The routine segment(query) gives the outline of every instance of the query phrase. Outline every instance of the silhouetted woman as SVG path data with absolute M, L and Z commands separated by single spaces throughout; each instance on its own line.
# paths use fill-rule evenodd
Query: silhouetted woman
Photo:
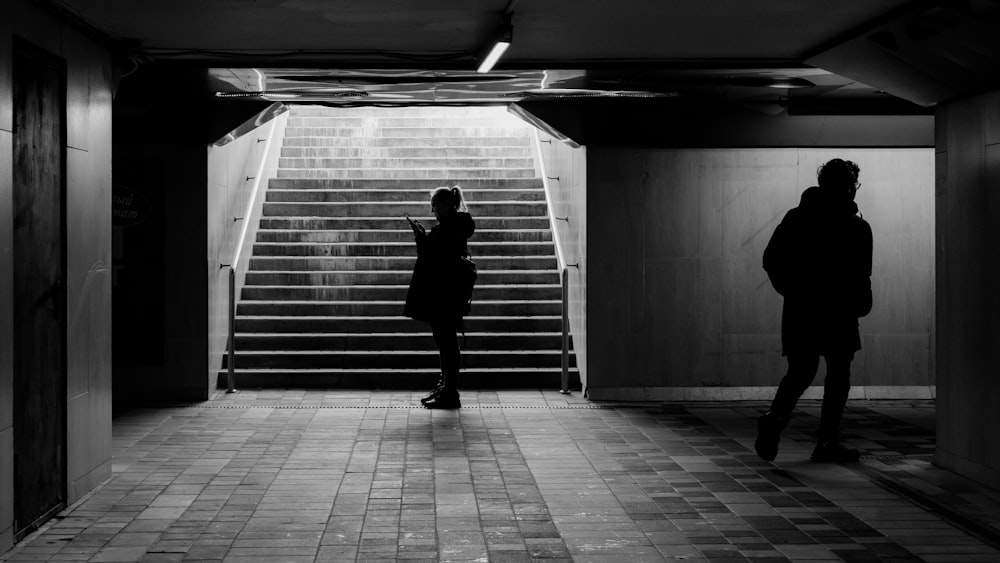
M 439 223 L 428 232 L 419 222 L 410 220 L 410 225 L 415 235 L 418 255 L 406 299 L 404 315 L 430 324 L 434 340 L 440 355 L 441 374 L 434 390 L 420 401 L 428 408 L 454 409 L 461 406 L 457 385 L 460 366 L 460 352 L 457 335 L 463 317 L 468 313 L 472 284 L 463 258 L 468 256 L 467 240 L 474 232 L 475 224 L 468 211 L 460 188 L 455 186 L 435 188 L 431 197 L 431 210 Z

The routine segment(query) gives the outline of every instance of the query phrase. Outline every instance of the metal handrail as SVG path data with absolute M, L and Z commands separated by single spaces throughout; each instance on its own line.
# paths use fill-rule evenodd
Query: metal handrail
M 533 129 L 534 145 L 536 156 L 542 180 L 547 202 L 552 202 L 552 195 L 550 185 L 550 180 L 554 180 L 559 181 L 558 177 L 550 178 L 547 174 L 545 167 L 545 163 L 542 157 L 540 146 L 541 141 L 538 129 Z M 569 217 L 559 217 L 555 216 L 552 204 L 546 206 L 553 234 L 553 241 L 556 249 L 557 261 L 560 272 L 566 268 L 566 263 L 558 231 L 555 227 L 555 220 L 562 220 L 569 221 Z
M 235 327 L 236 305 L 235 295 L 236 291 L 236 271 L 234 266 L 230 266 L 228 274 L 228 284 L 229 288 L 228 303 L 228 334 L 227 359 L 227 393 L 234 393 L 236 389 L 235 386 Z

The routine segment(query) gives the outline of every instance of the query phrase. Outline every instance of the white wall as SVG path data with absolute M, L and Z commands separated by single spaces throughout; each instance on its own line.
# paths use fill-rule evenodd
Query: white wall
M 769 398 L 786 368 L 780 352 L 781 297 L 771 288 L 760 262 L 765 245 L 786 211 L 797 205 L 802 191 L 816 182 L 816 167 L 835 156 L 859 163 L 863 187 L 856 198 L 874 233 L 874 311 L 861 321 L 863 349 L 855 359 L 852 380 L 858 393 L 930 397 L 933 391 L 934 158 L 932 149 L 634 149 L 588 148 L 587 208 L 588 290 L 588 380 L 591 397 L 642 400 L 680 398 Z
M 537 132 L 539 156 L 553 216 L 567 219 L 553 221 L 553 227 L 562 250 L 565 264 L 577 266 L 568 268 L 570 329 L 577 364 L 584 390 L 587 386 L 587 253 L 587 206 L 586 147 L 574 148 L 540 131 Z

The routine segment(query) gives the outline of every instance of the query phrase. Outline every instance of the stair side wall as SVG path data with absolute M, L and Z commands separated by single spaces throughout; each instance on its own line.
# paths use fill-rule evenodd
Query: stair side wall
M 587 153 L 586 147 L 573 147 L 539 131 L 532 134 L 538 153 L 537 160 L 546 180 L 547 201 L 551 209 L 550 214 L 553 218 L 566 218 L 553 220 L 551 227 L 557 234 L 556 238 L 567 268 L 568 298 L 568 317 L 582 386 L 585 391 L 588 385 L 587 366 L 588 335 L 587 322 Z
M 235 290 L 239 297 L 248 268 L 250 252 L 253 247 L 269 179 L 276 176 L 277 162 L 288 117 L 286 112 L 222 146 L 209 145 L 208 150 L 208 187 L 207 191 L 208 221 L 208 253 L 209 307 L 208 326 L 209 338 L 208 389 L 216 389 L 221 356 L 227 352 L 229 313 L 229 268 L 222 266 L 232 264 L 236 258 L 237 266 Z M 239 256 L 235 256 L 241 234 L 244 238 L 243 249 Z M 256 200 L 252 200 L 254 182 L 259 182 Z

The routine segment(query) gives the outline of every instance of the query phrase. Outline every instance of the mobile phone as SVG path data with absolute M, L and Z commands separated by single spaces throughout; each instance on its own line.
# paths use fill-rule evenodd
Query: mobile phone
M 408 214 L 404 215 L 406 219 L 411 225 L 415 225 L 415 221 L 410 218 Z

